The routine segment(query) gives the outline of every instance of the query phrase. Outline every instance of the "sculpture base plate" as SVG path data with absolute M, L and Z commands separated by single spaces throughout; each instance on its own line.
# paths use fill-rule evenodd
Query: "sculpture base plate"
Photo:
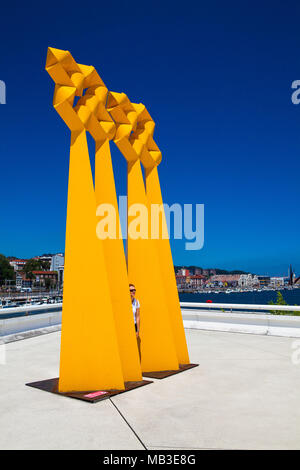
M 158 379 L 163 379 L 168 377 L 182 372 L 193 368 L 199 366 L 199 364 L 180 364 L 178 370 L 170 370 L 158 371 L 148 372 L 142 373 L 143 377 Z
M 53 378 L 45 380 L 36 382 L 28 383 L 25 385 L 35 388 L 48 392 L 64 396 L 66 397 L 78 399 L 92 403 L 95 403 L 112 397 L 119 394 L 153 383 L 152 381 L 143 380 L 134 382 L 125 382 L 125 390 L 117 390 L 79 391 L 81 392 L 76 391 L 72 392 L 64 393 L 58 391 L 58 384 L 59 378 Z

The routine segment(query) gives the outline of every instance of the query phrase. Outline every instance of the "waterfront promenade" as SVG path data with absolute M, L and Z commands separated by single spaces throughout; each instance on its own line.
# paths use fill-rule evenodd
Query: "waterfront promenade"
M 95 404 L 91 404 L 55 395 L 24 386 L 29 382 L 58 376 L 60 331 L 6 344 L 6 365 L 0 365 L 0 425 L 1 429 L 0 444 L 1 449 L 149 449 L 300 449 L 300 409 L 299 405 L 300 365 L 294 365 L 291 360 L 293 338 L 273 337 L 186 329 L 191 361 L 199 363 L 199 367 L 171 377 L 162 381 L 156 380 L 150 385 Z

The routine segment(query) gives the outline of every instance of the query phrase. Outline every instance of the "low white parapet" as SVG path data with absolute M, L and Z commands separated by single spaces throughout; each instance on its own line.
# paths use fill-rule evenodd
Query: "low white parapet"
M 254 334 L 275 336 L 300 337 L 300 317 L 288 315 L 276 315 L 257 313 L 241 313 L 221 312 L 205 310 L 186 309 L 182 309 L 183 322 L 185 328 L 216 331 Z M 256 304 L 251 307 L 256 309 Z
M 278 305 L 262 304 L 264 305 L 256 304 L 241 304 L 219 303 L 211 303 L 207 302 L 203 303 L 195 302 L 180 302 L 180 306 L 183 308 L 201 309 L 210 310 L 210 309 L 215 310 L 240 310 L 256 312 L 257 311 L 291 311 L 300 312 L 300 306 L 284 305 Z
M 61 324 L 62 308 L 62 304 L 51 304 L 49 305 L 32 306 L 1 309 L 0 312 L 0 337 L 28 331 L 41 329 Z M 19 313 L 27 312 L 25 316 L 20 316 L 9 318 L 1 319 L 1 314 L 4 315 Z M 38 312 L 43 312 L 41 313 L 29 314 L 32 312 Z
M 60 301 L 59 303 L 45 304 L 40 304 L 26 305 L 15 307 L 4 308 L 0 308 L 0 321 L 2 316 L 5 316 L 14 314 L 31 315 L 37 312 L 44 313 L 54 311 L 61 311 L 62 309 L 62 304 Z
M 263 310 L 280 310 L 299 311 L 300 307 L 292 306 L 286 306 L 226 304 L 186 303 L 181 303 L 183 320 L 185 328 L 216 331 L 256 334 L 265 335 L 296 337 L 300 337 L 300 316 L 284 315 L 274 315 L 260 312 Z M 60 325 L 62 312 L 62 303 L 53 304 L 37 305 L 3 309 L 0 309 L 0 338 L 11 335 L 27 332 L 32 332 L 36 331 L 36 334 L 42 334 L 42 332 L 52 331 L 54 327 Z M 26 313 L 26 315 L 12 318 L 1 319 L 1 315 L 13 314 Z M 220 311 L 226 309 L 239 310 L 239 312 Z M 240 311 L 252 309 L 252 313 L 245 313 Z

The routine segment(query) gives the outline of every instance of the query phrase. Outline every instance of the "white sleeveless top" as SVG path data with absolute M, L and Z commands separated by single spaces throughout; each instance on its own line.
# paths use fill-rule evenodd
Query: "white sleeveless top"
M 138 300 L 134 298 L 132 302 L 132 308 L 133 312 L 135 325 L 137 323 L 136 320 L 136 312 L 139 307 L 140 309 L 140 304 Z

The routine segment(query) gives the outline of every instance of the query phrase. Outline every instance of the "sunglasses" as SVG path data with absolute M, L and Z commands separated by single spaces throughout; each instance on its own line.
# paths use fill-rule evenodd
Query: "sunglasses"
M 130 292 L 136 292 L 136 289 L 130 289 Z

